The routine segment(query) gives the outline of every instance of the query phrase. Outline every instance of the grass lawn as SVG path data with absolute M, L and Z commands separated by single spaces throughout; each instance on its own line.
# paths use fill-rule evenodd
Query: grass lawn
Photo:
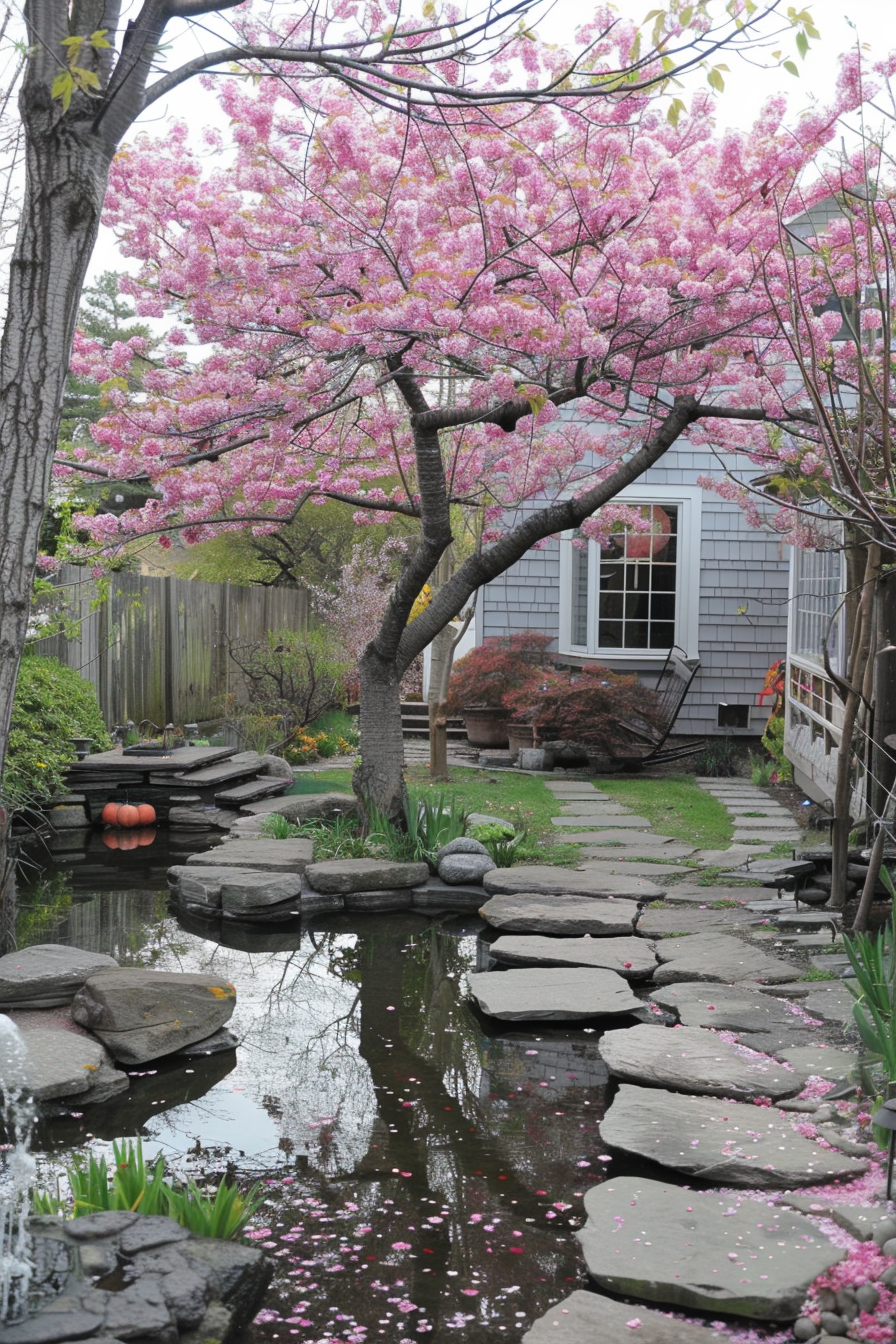
M 657 832 L 694 844 L 704 849 L 724 848 L 732 843 L 733 823 L 722 803 L 700 788 L 691 775 L 677 774 L 654 778 L 603 778 L 593 780 L 594 784 L 614 801 L 630 808 L 636 814 L 646 817 Z

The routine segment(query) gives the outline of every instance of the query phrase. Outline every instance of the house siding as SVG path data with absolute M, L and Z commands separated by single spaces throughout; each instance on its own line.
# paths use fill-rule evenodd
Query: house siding
M 768 667 L 786 653 L 789 574 L 789 550 L 773 533 L 749 527 L 739 507 L 704 491 L 701 512 L 698 648 L 701 666 L 675 727 L 680 735 L 717 735 L 738 731 L 755 734 L 762 732 L 771 706 L 756 704 Z M 525 630 L 538 630 L 558 641 L 560 628 L 560 545 L 552 538 L 542 549 L 530 551 L 515 565 L 480 592 L 477 619 L 477 641 Z M 719 460 L 710 452 L 686 443 L 680 450 L 671 449 L 661 464 L 648 470 L 638 487 L 696 486 L 698 476 L 720 476 Z M 718 705 L 750 705 L 748 730 L 718 728 Z M 608 659 L 609 666 L 642 672 L 648 681 L 656 662 Z M 737 609 L 747 605 L 746 615 L 739 615 Z

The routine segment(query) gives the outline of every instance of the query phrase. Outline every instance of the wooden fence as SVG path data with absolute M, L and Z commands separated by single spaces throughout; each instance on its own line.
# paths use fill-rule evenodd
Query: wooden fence
M 85 569 L 64 564 L 55 578 L 66 606 L 72 609 L 80 622 L 77 637 L 52 636 L 37 642 L 35 652 L 57 657 L 95 685 L 102 712 L 109 725 L 149 719 L 158 725 L 208 721 L 221 715 L 221 700 L 226 693 L 240 693 L 243 684 L 238 670 L 227 655 L 227 642 L 256 641 L 272 630 L 302 628 L 308 624 L 308 596 L 302 589 L 247 587 L 127 573 L 111 574 L 109 598 L 96 604 L 97 587 Z

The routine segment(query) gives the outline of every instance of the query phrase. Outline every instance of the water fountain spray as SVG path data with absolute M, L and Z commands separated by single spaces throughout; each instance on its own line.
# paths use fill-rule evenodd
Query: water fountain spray
M 18 1320 L 25 1312 L 33 1266 L 29 1256 L 30 1240 L 27 1227 L 31 1192 L 36 1165 L 30 1151 L 31 1134 L 35 1116 L 33 1102 L 27 1088 L 27 1046 L 20 1031 L 8 1016 L 0 1013 L 0 1099 L 8 1142 L 3 1147 L 3 1161 L 0 1170 L 0 1323 Z

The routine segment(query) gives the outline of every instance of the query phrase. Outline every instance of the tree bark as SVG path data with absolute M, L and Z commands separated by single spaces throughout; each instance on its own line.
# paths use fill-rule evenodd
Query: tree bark
M 401 680 L 404 670 L 393 660 L 384 659 L 374 643 L 370 643 L 362 657 L 360 667 L 360 762 L 353 779 L 353 788 L 358 798 L 365 823 L 369 823 L 371 805 L 388 821 L 404 830 L 406 823 L 405 811 L 406 791 L 403 775 L 404 748 L 401 718 Z

